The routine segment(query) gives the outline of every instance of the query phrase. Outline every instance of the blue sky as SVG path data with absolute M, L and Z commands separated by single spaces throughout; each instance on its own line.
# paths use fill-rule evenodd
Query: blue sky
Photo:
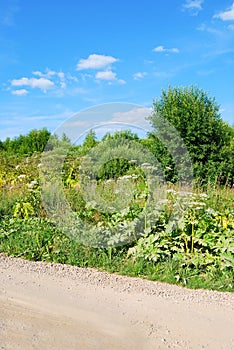
M 55 130 L 59 125 L 79 111 L 102 103 L 117 102 L 131 103 L 151 108 L 153 99 L 160 98 L 161 90 L 170 86 L 184 86 L 197 85 L 216 98 L 223 119 L 234 125 L 234 0 L 146 0 L 142 1 L 124 0 L 88 0 L 84 1 L 68 0 L 53 1 L 5 0 L 0 2 L 0 81 L 1 85 L 0 100 L 0 139 L 27 133 L 32 129 L 46 127 L 51 131 Z M 135 114 L 139 126 L 143 122 L 140 114 Z M 126 116 L 126 121 L 131 123 L 132 119 Z

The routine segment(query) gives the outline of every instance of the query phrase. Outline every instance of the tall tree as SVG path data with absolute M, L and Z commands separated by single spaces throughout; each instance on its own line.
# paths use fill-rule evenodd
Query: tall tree
M 179 135 L 187 148 L 193 165 L 194 175 L 201 179 L 206 179 L 211 177 L 223 175 L 224 167 L 219 165 L 224 163 L 224 157 L 230 145 L 231 135 L 230 130 L 230 126 L 222 120 L 219 111 L 219 107 L 214 98 L 211 97 L 201 89 L 193 87 L 170 87 L 167 91 L 163 89 L 161 98 L 153 102 L 154 109 L 152 114 L 149 118 L 155 131 L 164 132 L 163 127 L 163 121 L 168 123 L 177 130 Z M 171 130 L 165 130 L 165 138 L 170 139 L 170 134 Z M 174 148 L 179 147 L 175 143 Z
M 83 143 L 83 147 L 88 148 L 86 149 L 90 149 L 97 145 L 98 143 L 96 135 L 96 133 L 91 129 L 87 135 L 86 136 Z

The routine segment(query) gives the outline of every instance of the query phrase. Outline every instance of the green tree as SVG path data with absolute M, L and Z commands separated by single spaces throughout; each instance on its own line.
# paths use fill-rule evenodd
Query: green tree
M 231 134 L 229 125 L 222 120 L 219 111 L 219 107 L 214 98 L 212 98 L 205 92 L 201 88 L 193 87 L 169 87 L 168 91 L 163 90 L 161 98 L 153 102 L 154 111 L 149 119 L 155 131 L 164 136 L 164 139 L 173 140 L 174 144 L 174 148 L 178 148 L 179 138 L 171 138 L 172 129 L 175 128 L 187 148 L 193 165 L 193 169 L 195 177 L 205 180 L 209 178 L 216 178 L 222 174 L 223 181 L 227 175 L 223 173 L 224 169 L 225 158 L 230 150 Z M 163 121 L 168 123 L 173 127 L 169 130 L 163 128 Z M 177 156 L 180 156 L 180 152 L 177 152 Z M 173 144 L 170 150 L 173 149 Z
M 102 179 L 103 180 L 117 178 L 121 176 L 125 175 L 131 170 L 133 170 L 137 167 L 133 164 L 129 163 L 129 161 L 122 157 L 120 158 L 116 158 L 109 161 L 102 166 L 98 172 L 97 177 L 98 180 Z M 126 129 L 128 130 L 122 130 L 116 131 L 112 134 L 108 132 L 104 136 L 101 141 L 104 145 L 105 143 L 109 146 L 109 141 L 113 140 L 117 140 L 116 146 L 125 143 L 125 140 L 132 141 L 139 141 L 139 138 L 137 134 L 132 132 L 130 129 Z M 107 147 L 106 151 L 108 152 L 108 146 Z
M 0 151 L 5 149 L 4 144 L 0 139 Z
M 45 128 L 44 128 L 40 130 L 34 130 L 36 129 L 31 130 L 27 135 L 20 135 L 17 137 L 13 139 L 7 138 L 3 144 L 3 148 L 6 152 L 24 155 L 30 155 L 34 152 L 42 152 L 44 149 L 48 141 L 50 136 L 50 132 Z
M 44 128 L 40 130 L 36 130 L 34 129 L 28 134 L 26 143 L 33 151 L 42 152 L 44 149 L 48 141 L 50 136 L 50 132 L 45 128 Z
M 178 181 L 178 174 L 176 170 L 176 166 L 172 156 L 165 145 L 163 143 L 158 137 L 157 135 L 152 132 L 153 133 L 149 133 L 148 137 L 140 140 L 140 143 L 148 149 L 155 155 L 159 162 L 161 166 L 162 170 L 164 174 L 165 180 L 174 183 Z
M 90 131 L 86 136 L 83 143 L 83 147 L 86 149 L 90 149 L 96 146 L 98 143 L 95 132 L 92 130 L 90 130 Z
M 117 140 L 118 139 L 123 139 L 139 141 L 139 138 L 137 134 L 132 132 L 130 129 L 126 129 L 128 130 L 124 130 L 116 131 L 111 135 L 109 132 L 105 134 L 103 138 L 102 137 L 102 141 L 113 139 Z

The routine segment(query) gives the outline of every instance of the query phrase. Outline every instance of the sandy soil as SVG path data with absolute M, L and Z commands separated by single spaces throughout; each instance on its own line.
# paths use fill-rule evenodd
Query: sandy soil
M 130 278 L 99 272 L 93 269 L 84 269 L 56 264 L 38 263 L 25 261 L 20 259 L 8 258 L 0 253 L 0 349 L 20 349 L 71 350 L 75 349 L 90 350 L 112 350 L 132 349 L 137 350 L 166 349 L 200 349 L 225 350 L 234 349 L 234 294 L 199 290 L 195 291 L 156 282 L 145 281 L 135 278 Z

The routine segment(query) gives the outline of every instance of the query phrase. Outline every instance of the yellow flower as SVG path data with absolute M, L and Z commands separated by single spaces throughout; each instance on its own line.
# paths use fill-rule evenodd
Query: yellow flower
M 226 217 L 223 217 L 222 220 L 222 225 L 224 229 L 226 229 L 229 223 L 229 222 Z

